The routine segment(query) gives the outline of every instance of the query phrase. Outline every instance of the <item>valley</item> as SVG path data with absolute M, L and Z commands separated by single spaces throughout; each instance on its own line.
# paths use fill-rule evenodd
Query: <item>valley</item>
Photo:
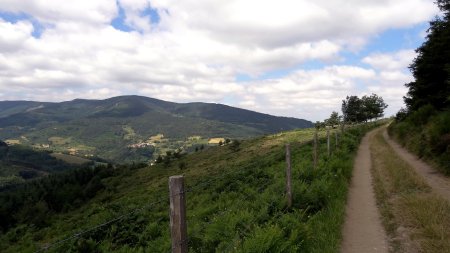
M 18 101 L 6 101 L 0 102 L 0 139 L 12 145 L 18 144 L 32 147 L 38 150 L 44 150 L 78 156 L 86 159 L 116 162 L 148 162 L 166 154 L 178 150 L 185 152 L 191 152 L 198 148 L 218 144 L 211 139 L 217 138 L 224 139 L 244 139 L 260 135 L 301 128 L 312 127 L 312 123 L 306 120 L 273 116 L 218 104 L 197 103 L 181 104 L 173 103 L 140 96 L 123 96 L 102 100 L 83 100 L 79 99 L 60 103 L 49 103 Z

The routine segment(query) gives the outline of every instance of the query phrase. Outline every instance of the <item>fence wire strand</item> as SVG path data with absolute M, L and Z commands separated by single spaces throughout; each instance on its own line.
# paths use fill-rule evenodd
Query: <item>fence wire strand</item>
M 130 211 L 105 222 L 89 228 L 83 230 L 44 246 L 33 252 L 36 253 L 43 252 L 53 248 L 58 247 L 69 241 L 80 237 L 91 232 L 119 221 L 134 214 L 142 211 L 158 204 L 169 201 L 169 198 L 185 193 L 192 192 L 196 192 L 201 189 L 212 184 L 212 183 L 225 178 L 233 174 L 238 175 L 245 171 L 239 170 L 233 170 L 226 173 L 218 173 L 214 176 L 211 176 L 211 179 L 203 181 L 187 188 L 184 192 L 177 193 L 157 200 L 141 207 Z M 238 209 L 228 209 L 224 208 L 226 209 L 214 214 L 214 218 L 221 217 L 233 211 L 238 211 Z M 218 221 L 212 219 L 207 222 L 200 227 L 203 230 L 208 226 Z M 250 199 L 255 196 L 244 192 L 238 192 L 248 199 Z M 268 186 L 264 185 L 256 190 L 256 193 L 261 193 L 262 190 Z M 299 142 L 300 146 L 305 145 L 312 143 L 312 141 L 307 141 L 303 142 Z M 189 236 L 187 240 L 187 244 L 188 243 L 193 236 Z M 230 246 L 234 245 L 231 241 Z M 172 249 L 172 245 L 168 251 Z M 227 251 L 230 249 L 228 247 Z

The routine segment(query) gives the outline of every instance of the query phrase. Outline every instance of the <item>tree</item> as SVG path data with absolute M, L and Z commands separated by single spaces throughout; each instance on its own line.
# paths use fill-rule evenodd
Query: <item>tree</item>
M 443 17 L 437 17 L 430 23 L 430 27 L 427 31 L 426 41 L 416 50 L 417 55 L 410 67 L 415 80 L 404 85 L 410 89 L 404 99 L 405 103 L 409 111 L 414 111 L 423 106 L 429 104 L 438 109 L 450 108 L 450 17 L 450 0 L 437 0 L 436 3 L 443 13 Z
M 340 121 L 340 118 L 338 112 L 333 111 L 330 116 L 331 117 L 326 120 L 325 119 L 325 124 L 330 126 L 339 125 Z
M 375 94 L 371 94 L 370 96 L 363 96 L 361 100 L 362 102 L 362 112 L 365 121 L 376 118 L 379 118 L 384 116 L 384 110 L 389 106 L 384 102 L 383 98 Z
M 345 122 L 360 122 L 367 121 L 371 119 L 382 117 L 384 115 L 384 111 L 388 105 L 384 102 L 383 98 L 375 94 L 371 94 L 370 96 L 363 96 L 361 99 L 356 96 L 347 96 L 345 100 L 343 100 L 342 105 L 342 109 L 343 117 Z
M 343 117 L 345 122 L 360 122 L 364 118 L 361 113 L 362 112 L 361 107 L 362 109 L 362 101 L 356 96 L 347 96 L 345 100 L 343 100 L 342 105 L 342 109 Z
M 316 129 L 320 129 L 322 125 L 323 124 L 319 121 L 316 121 L 314 125 Z

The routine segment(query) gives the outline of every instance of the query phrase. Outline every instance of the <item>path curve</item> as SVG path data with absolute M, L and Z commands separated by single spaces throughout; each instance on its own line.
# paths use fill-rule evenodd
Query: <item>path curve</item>
M 342 232 L 343 236 L 343 240 L 341 246 L 341 253 L 388 253 L 388 243 L 385 231 L 381 223 L 380 216 L 376 203 L 372 182 L 371 167 L 371 160 L 369 142 L 372 137 L 379 128 L 378 128 L 366 134 L 361 143 L 358 150 L 354 165 L 353 173 L 348 195 L 346 210 L 346 218 Z
M 393 140 L 389 137 L 386 128 L 383 133 L 383 136 L 386 141 L 403 160 L 407 162 L 410 166 L 414 168 L 416 172 L 424 178 L 429 186 L 436 192 L 448 201 L 450 202 L 450 178 L 446 177 L 440 173 L 413 154 L 408 151 Z

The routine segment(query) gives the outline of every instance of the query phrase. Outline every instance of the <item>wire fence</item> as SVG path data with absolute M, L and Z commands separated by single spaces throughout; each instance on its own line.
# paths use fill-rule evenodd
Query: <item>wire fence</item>
M 198 192 L 207 189 L 207 187 L 232 175 L 237 176 L 240 174 L 245 174 L 245 170 L 234 170 L 224 173 L 225 170 L 224 170 L 211 177 L 211 179 L 201 181 L 192 186 L 187 187 L 185 191 L 171 195 L 163 196 L 152 202 L 138 208 L 126 212 L 109 220 L 99 224 L 82 230 L 60 239 L 48 244 L 43 245 L 39 250 L 33 251 L 36 253 L 48 251 L 48 250 L 57 248 L 72 240 L 77 239 L 85 235 L 113 224 L 133 215 L 134 214 L 147 210 L 157 205 L 165 202 L 169 202 L 169 198 L 182 194 Z M 217 222 L 218 218 L 222 217 L 232 212 L 236 212 L 240 210 L 240 208 L 230 209 L 225 208 L 222 210 L 212 214 L 213 218 L 206 221 L 200 226 L 200 230 L 204 230 L 209 226 Z M 191 239 L 201 235 L 197 232 L 187 237 L 187 239 L 178 243 L 182 244 L 191 242 Z M 297 147 L 301 147 L 304 145 L 308 145 L 313 143 L 313 141 L 302 141 L 298 142 L 291 142 Z M 243 192 L 238 192 L 245 198 L 252 199 L 255 195 Z M 263 192 L 267 185 L 262 185 L 256 189 L 255 193 L 259 193 Z M 173 250 L 171 245 L 167 251 L 170 252 Z M 230 242 L 229 247 L 233 246 L 233 242 Z M 276 215 L 283 215 L 280 213 Z

